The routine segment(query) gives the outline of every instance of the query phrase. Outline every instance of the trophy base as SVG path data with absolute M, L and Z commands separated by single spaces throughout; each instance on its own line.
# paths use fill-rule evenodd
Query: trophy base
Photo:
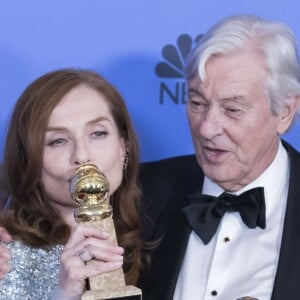
M 106 290 L 101 289 L 91 290 L 85 291 L 81 298 L 81 300 L 114 300 L 112 299 L 121 300 L 141 300 L 142 298 L 142 294 L 140 289 L 134 286 L 124 286 L 120 287 L 116 287 L 112 289 L 104 289 Z

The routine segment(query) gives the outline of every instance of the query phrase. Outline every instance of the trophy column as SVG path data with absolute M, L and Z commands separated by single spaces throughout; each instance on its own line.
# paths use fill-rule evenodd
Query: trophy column
M 82 165 L 77 169 L 75 174 L 72 178 L 70 185 L 70 190 L 72 197 L 80 207 L 75 212 L 75 219 L 77 223 L 91 224 L 96 226 L 109 234 L 109 239 L 111 243 L 117 245 L 117 241 L 113 219 L 112 220 L 113 211 L 111 205 L 109 205 L 109 184 L 104 174 L 93 164 L 86 163 Z M 83 300 L 103 300 L 108 299 L 131 300 L 138 300 L 142 299 L 141 290 L 134 286 L 126 286 L 124 277 L 123 268 L 116 269 L 118 270 L 95 276 L 88 278 L 89 282 L 90 290 L 85 291 L 81 298 Z

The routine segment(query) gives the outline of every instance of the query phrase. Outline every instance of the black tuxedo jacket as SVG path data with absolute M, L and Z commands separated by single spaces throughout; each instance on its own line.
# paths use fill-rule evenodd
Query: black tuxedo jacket
M 182 208 L 187 204 L 187 195 L 194 194 L 200 191 L 203 183 L 204 176 L 194 156 L 183 156 L 154 162 L 142 164 L 140 176 L 144 197 L 146 214 L 152 219 L 152 223 L 147 223 L 145 230 L 145 236 L 149 239 L 160 239 L 159 245 L 153 252 L 153 257 L 150 270 L 141 276 L 139 284 L 143 291 L 143 300 L 172 300 L 176 284 L 191 230 L 182 212 Z M 279 261 L 271 300 L 300 300 L 300 294 L 300 179 L 300 154 L 288 144 L 284 143 L 290 158 L 290 175 L 288 196 Z

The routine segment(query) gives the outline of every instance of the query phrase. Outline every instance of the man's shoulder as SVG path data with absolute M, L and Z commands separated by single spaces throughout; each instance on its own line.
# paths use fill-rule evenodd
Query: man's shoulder
M 297 186 L 299 181 L 300 171 L 300 155 L 299 151 L 295 149 L 295 148 L 285 141 L 282 141 L 283 145 L 285 148 L 288 154 L 290 161 L 290 184 L 295 181 L 295 185 Z
M 159 186 L 161 192 L 161 188 L 166 188 L 172 186 L 173 189 L 177 187 L 187 188 L 192 187 L 200 185 L 203 177 L 203 173 L 196 159 L 195 155 L 187 155 L 181 156 L 173 157 L 151 162 L 146 162 L 141 165 L 139 177 L 144 190 L 147 190 L 147 187 L 153 191 L 155 186 Z
M 166 170 L 164 171 L 169 172 L 175 170 L 182 170 L 191 168 L 199 169 L 199 166 L 196 159 L 195 155 L 183 155 L 185 156 L 180 156 L 172 157 L 154 161 L 146 162 L 142 163 L 141 166 L 141 171 L 150 171 L 152 170 L 156 172 L 159 170 L 160 172 Z
M 187 155 L 183 156 L 173 157 L 156 161 L 143 163 L 141 166 L 139 177 L 145 213 L 152 221 L 151 225 L 147 224 L 147 230 L 151 231 L 152 225 L 157 223 L 165 211 L 166 215 L 162 219 L 166 220 L 169 215 L 170 210 L 176 207 L 176 210 L 186 204 L 186 196 L 194 193 L 200 189 L 203 179 L 203 173 L 194 155 Z
M 299 157 L 300 159 L 300 154 L 298 150 L 291 145 L 291 144 L 284 140 L 282 140 L 282 143 L 284 147 L 290 155 L 291 155 L 298 159 Z

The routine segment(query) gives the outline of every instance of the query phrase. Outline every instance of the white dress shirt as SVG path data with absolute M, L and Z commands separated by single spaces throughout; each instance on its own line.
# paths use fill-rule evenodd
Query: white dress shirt
M 250 230 L 242 221 L 238 212 L 225 213 L 212 240 L 206 246 L 193 230 L 190 236 L 186 252 L 178 279 L 173 300 L 234 300 L 240 297 L 251 296 L 260 300 L 270 300 L 278 263 L 289 182 L 289 162 L 288 155 L 281 143 L 276 156 L 272 163 L 261 176 L 235 194 L 239 194 L 256 187 L 264 187 L 266 206 L 266 229 L 256 228 Z M 224 192 L 221 188 L 205 177 L 203 186 L 202 193 L 217 196 Z

